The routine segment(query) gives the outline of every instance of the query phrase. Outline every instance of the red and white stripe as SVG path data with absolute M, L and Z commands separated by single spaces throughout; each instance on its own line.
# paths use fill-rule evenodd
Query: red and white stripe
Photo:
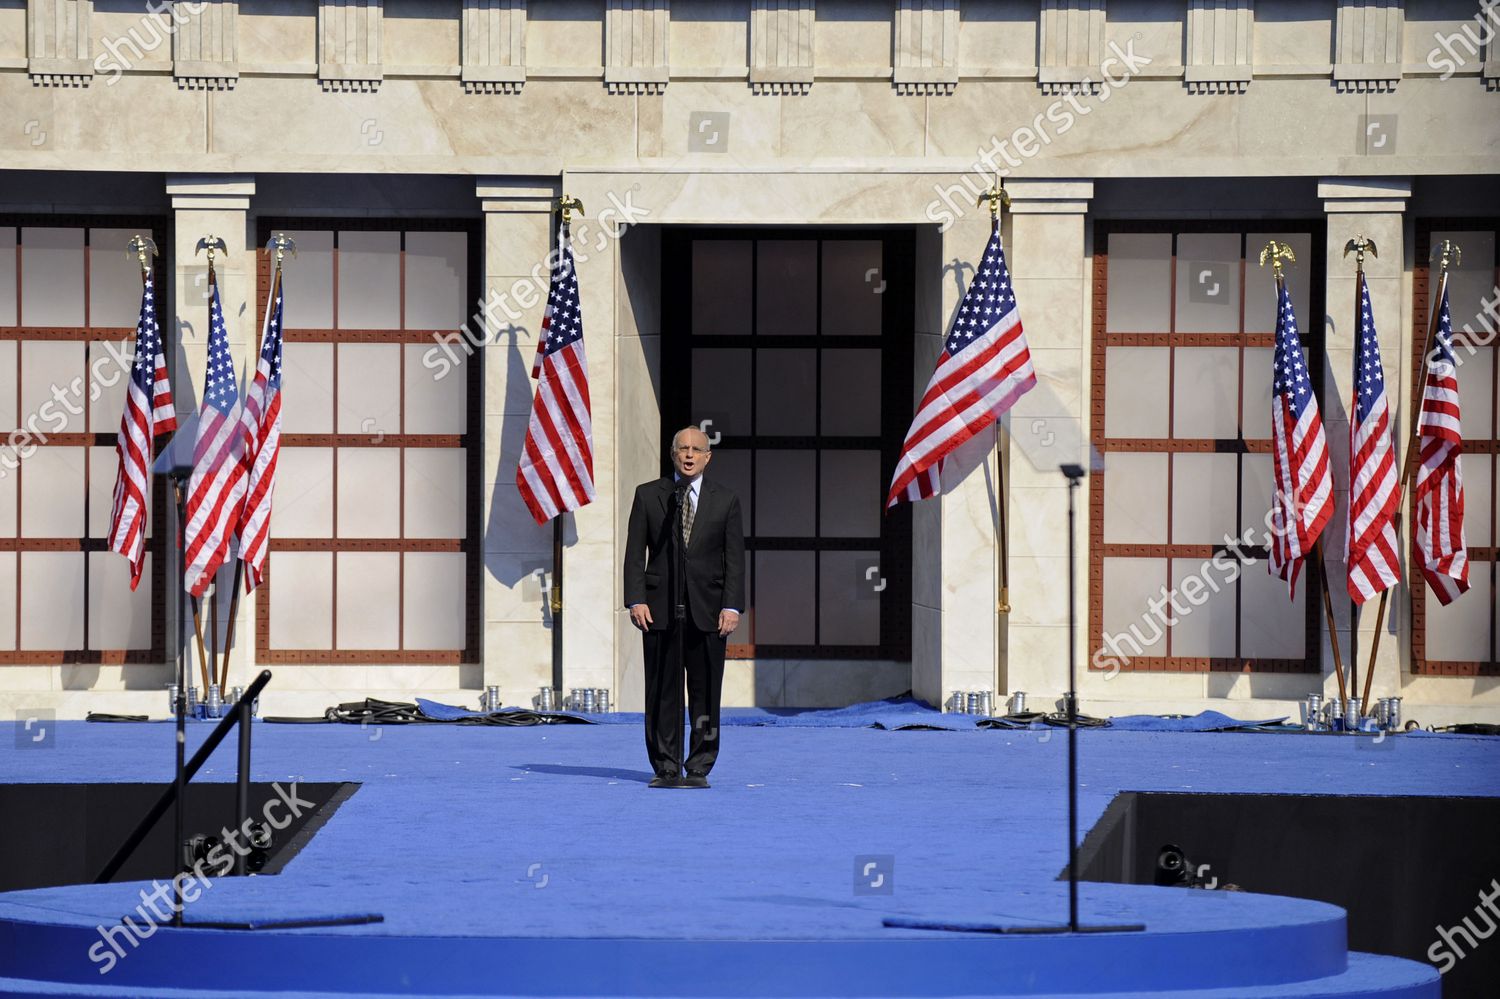
M 1283 365 L 1296 365 L 1301 379 L 1309 383 L 1300 415 L 1295 410 L 1295 389 L 1276 390 L 1272 402 L 1274 487 L 1272 540 L 1268 570 L 1288 583 L 1290 596 L 1295 597 L 1295 586 L 1305 559 L 1334 513 L 1332 480 L 1326 437 L 1315 395 L 1311 391 L 1304 353 L 1299 340 L 1289 298 L 1284 288 L 1278 288 L 1281 314 L 1278 323 L 1287 325 L 1278 331 L 1278 355 Z
M 247 569 L 246 592 L 251 591 L 263 581 L 265 562 L 269 547 L 269 532 L 279 448 L 282 395 L 279 378 L 272 379 L 272 365 L 280 366 L 282 304 L 280 299 L 281 283 L 279 273 L 273 283 L 262 333 L 262 343 L 271 342 L 275 356 L 268 357 L 265 350 L 258 358 L 256 373 L 246 397 L 243 421 L 245 429 L 248 472 L 244 505 L 239 530 L 241 541 L 240 557 Z
M 1425 580 L 1443 605 L 1450 603 L 1469 589 L 1469 569 L 1464 528 L 1464 493 L 1460 461 L 1463 445 L 1456 364 L 1452 349 L 1451 328 L 1445 274 L 1441 290 L 1437 343 L 1430 353 L 1419 419 L 1418 466 L 1414 490 L 1417 544 Z
M 1398 584 L 1400 577 L 1397 533 L 1395 525 L 1399 485 L 1391 433 L 1391 419 L 1372 315 L 1363 273 L 1359 273 L 1361 312 L 1355 318 L 1356 336 L 1361 337 L 1361 347 L 1355 351 L 1356 375 L 1350 439 L 1349 507 L 1347 539 L 1348 593 L 1357 605 Z M 1362 405 L 1361 396 L 1368 386 L 1372 396 L 1368 406 Z

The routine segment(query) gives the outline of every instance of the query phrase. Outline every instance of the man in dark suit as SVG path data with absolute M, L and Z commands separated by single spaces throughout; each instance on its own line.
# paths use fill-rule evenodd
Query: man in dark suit
M 633 623 L 643 632 L 645 659 L 645 733 L 648 756 L 655 774 L 651 787 L 708 787 L 707 776 L 718 755 L 720 702 L 727 636 L 736 629 L 744 602 L 744 538 L 739 502 L 734 492 L 703 477 L 712 456 L 708 439 L 698 427 L 679 430 L 672 441 L 673 474 L 637 487 L 630 514 L 624 566 L 624 599 Z M 685 544 L 686 564 L 682 628 L 682 664 L 677 662 L 676 545 Z M 692 720 L 691 754 L 683 761 L 683 699 L 684 669 Z

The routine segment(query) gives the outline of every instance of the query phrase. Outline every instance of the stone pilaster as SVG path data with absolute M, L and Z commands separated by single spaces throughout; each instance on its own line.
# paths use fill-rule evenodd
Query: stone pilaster
M 1334 30 L 1333 79 L 1338 92 L 1379 93 L 1394 91 L 1402 76 L 1402 38 L 1404 14 L 1401 0 L 1339 0 Z
M 378 89 L 383 79 L 383 0 L 318 0 L 318 78 L 323 90 L 333 92 L 372 92 Z
M 1067 687 L 1068 568 L 1067 483 L 1059 468 L 1066 463 L 1090 464 L 1086 452 L 1090 345 L 1087 213 L 1094 186 L 1091 181 L 1011 180 L 1006 183 L 1012 199 L 1011 229 L 1007 245 L 1008 261 L 1038 381 L 1037 387 L 1018 401 L 1008 420 L 1006 495 L 1009 528 L 1011 609 L 1001 622 L 1006 646 L 1001 696 L 1022 689 L 1035 696 L 1033 702 L 1043 709 Z M 1085 479 L 1076 496 L 1076 605 L 1078 618 L 1075 645 L 1080 690 L 1088 686 L 1086 659 L 1088 608 L 1088 509 L 1091 480 Z
M 1038 32 L 1038 81 L 1044 94 L 1098 93 L 1102 83 L 1097 77 L 1104 52 L 1105 0 L 1042 0 Z
M 525 84 L 527 0 L 464 0 L 461 27 L 461 81 L 466 93 L 519 93 Z
M 1204 94 L 1243 93 L 1252 80 L 1254 15 L 1252 0 L 1190 0 L 1186 16 L 1186 61 L 1184 79 L 1189 93 Z
M 173 257 L 175 264 L 172 332 L 166 345 L 179 427 L 192 428 L 202 394 L 207 359 L 209 291 L 206 253 L 196 250 L 200 239 L 210 235 L 223 239 L 226 251 L 215 256 L 214 268 L 229 344 L 237 375 L 243 380 L 256 346 L 256 260 L 249 211 L 255 188 L 254 177 L 235 175 L 168 175 L 165 188 L 173 210 Z M 230 655 L 230 682 L 243 684 L 253 670 L 255 637 L 255 594 L 240 596 L 235 622 L 235 643 Z M 229 563 L 219 572 L 219 639 L 221 650 L 227 634 L 233 565 Z M 165 600 L 169 649 L 175 654 L 176 635 L 175 600 Z M 188 670 L 194 684 L 200 683 L 196 647 L 190 642 Z M 174 554 L 168 580 L 180 585 L 180 561 Z M 201 614 L 207 643 L 210 629 L 209 605 L 206 600 Z M 177 532 L 174 508 L 169 515 L 173 537 Z
M 1364 265 L 1393 422 L 1393 441 L 1398 467 L 1405 460 L 1410 431 L 1412 332 L 1405 286 L 1404 212 L 1413 187 L 1409 178 L 1326 179 L 1317 186 L 1327 219 L 1326 306 L 1329 323 L 1326 331 L 1323 417 L 1333 463 L 1337 510 L 1324 535 L 1325 562 L 1346 675 L 1353 660 L 1361 692 L 1374 636 L 1378 597 L 1360 608 L 1358 628 L 1351 645 L 1351 601 L 1347 592 L 1346 548 L 1350 411 L 1354 394 L 1353 366 L 1357 339 L 1355 256 L 1344 252 L 1349 241 L 1361 235 L 1375 242 L 1378 254 L 1367 255 Z M 1405 582 L 1390 591 L 1371 697 L 1400 695 L 1403 671 L 1409 671 L 1410 605 Z M 1330 647 L 1324 638 L 1324 694 L 1337 695 Z M 1403 579 L 1408 578 L 1409 527 L 1402 503 L 1401 548 Z
M 813 37 L 815 22 L 814 0 L 753 0 L 750 23 L 750 62 L 749 75 L 752 91 L 757 94 L 806 94 L 812 86 L 814 75 L 814 58 Z
M 901 0 L 894 11 L 893 80 L 899 94 L 951 95 L 958 82 L 958 69 L 960 17 L 958 0 Z
M 92 0 L 27 0 L 27 70 L 34 85 L 47 87 L 62 86 L 87 87 L 95 74 L 91 53 L 91 19 L 94 5 Z
M 605 15 L 605 83 L 610 94 L 660 94 L 669 81 L 669 46 L 670 0 L 607 0 Z
M 173 74 L 180 89 L 233 90 L 239 78 L 237 44 L 238 0 L 209 0 L 209 2 L 175 4 L 176 29 L 173 34 Z

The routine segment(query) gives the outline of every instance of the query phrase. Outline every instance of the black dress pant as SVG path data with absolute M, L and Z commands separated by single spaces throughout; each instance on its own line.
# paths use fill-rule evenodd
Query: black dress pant
M 676 661 L 676 626 L 663 630 L 651 630 L 644 633 L 645 673 L 645 738 L 649 761 L 656 774 L 676 775 L 683 766 L 689 771 L 708 774 L 718 756 L 720 711 L 726 640 L 715 632 L 700 631 L 689 622 L 685 629 L 681 669 Z M 688 694 L 688 707 L 692 722 L 690 755 L 683 761 L 684 723 L 684 670 Z

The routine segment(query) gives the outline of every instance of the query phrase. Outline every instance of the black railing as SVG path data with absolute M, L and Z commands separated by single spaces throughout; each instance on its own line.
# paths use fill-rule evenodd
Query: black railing
M 232 728 L 239 726 L 235 829 L 243 829 L 248 818 L 251 741 L 251 723 L 252 705 L 272 677 L 270 670 L 263 670 L 244 692 L 229 714 L 222 718 L 185 767 L 180 783 L 170 784 L 95 879 L 95 884 L 110 882 L 170 807 L 178 801 L 179 793 L 207 761 Z M 245 871 L 245 854 L 236 849 L 236 874 L 243 875 Z M 183 843 L 174 843 L 175 856 L 181 857 Z M 179 859 L 179 874 L 182 863 Z

